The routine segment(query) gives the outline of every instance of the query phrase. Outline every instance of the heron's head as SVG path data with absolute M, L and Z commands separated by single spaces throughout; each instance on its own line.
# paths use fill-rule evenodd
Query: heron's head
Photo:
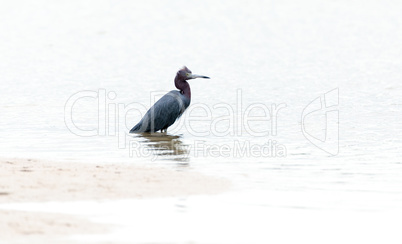
M 192 74 L 191 70 L 190 70 L 185 66 L 177 72 L 177 76 L 181 76 L 179 77 L 185 80 L 188 80 L 198 78 L 202 78 L 209 79 L 209 77 L 200 75 Z

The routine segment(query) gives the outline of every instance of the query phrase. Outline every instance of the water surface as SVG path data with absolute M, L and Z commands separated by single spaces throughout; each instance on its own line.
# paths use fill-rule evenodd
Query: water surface
M 402 108 L 402 53 L 401 4 L 397 2 L 338 1 L 334 3 L 310 1 L 272 1 L 182 2 L 121 2 L 94 1 L 67 3 L 43 1 L 5 2 L 0 11 L 1 92 L 0 101 L 0 139 L 1 156 L 98 163 L 109 162 L 156 165 L 181 170 L 192 170 L 230 179 L 233 183 L 233 190 L 225 196 L 211 196 L 193 200 L 179 200 L 185 210 L 187 223 L 192 224 L 206 221 L 198 212 L 212 213 L 223 226 L 233 221 L 222 212 L 225 207 L 242 216 L 246 211 L 256 211 L 267 217 L 275 211 L 275 220 L 297 215 L 302 220 L 313 215 L 327 214 L 340 224 L 344 221 L 334 216 L 339 210 L 346 218 L 350 212 L 358 225 L 375 213 L 400 213 L 402 204 L 401 120 Z M 191 80 L 192 104 L 180 120 L 164 135 L 130 135 L 126 133 L 157 98 L 174 88 L 173 81 L 175 72 L 185 64 L 195 73 L 210 76 L 210 80 Z M 179 208 L 169 208 L 168 214 L 171 219 L 184 215 Z M 260 226 L 255 214 L 251 224 L 242 223 L 240 229 Z M 196 234 L 180 241 L 209 242 Z M 213 234 L 230 243 L 237 238 L 225 238 L 224 232 Z M 144 234 L 144 241 L 161 241 L 156 238 Z M 260 240 L 267 240 L 267 235 L 253 233 Z M 294 232 L 301 226 L 291 225 L 290 232 Z M 202 212 L 196 201 L 205 202 Z M 160 206 L 164 203 L 155 200 L 153 204 Z

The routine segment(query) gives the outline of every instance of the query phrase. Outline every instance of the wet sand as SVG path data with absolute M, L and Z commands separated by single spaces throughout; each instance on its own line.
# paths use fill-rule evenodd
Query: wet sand
M 7 243 L 7 244 L 18 243 L 64 243 L 68 244 L 73 243 L 80 243 L 73 240 L 68 239 L 70 235 L 83 234 L 100 234 L 110 230 L 113 227 L 100 224 L 93 223 L 81 217 L 59 214 L 43 213 L 16 211 L 0 210 L 0 237 L 1 235 L 0 244 Z
M 25 159 L 0 159 L 0 203 L 55 201 L 67 201 L 112 199 L 162 197 L 169 197 L 199 194 L 217 194 L 225 191 L 231 186 L 227 180 L 203 175 L 195 172 L 183 171 L 177 171 L 156 167 L 137 166 L 113 164 L 58 163 L 39 160 Z M 50 240 L 59 243 L 77 243 L 67 237 L 74 234 L 95 234 L 107 231 L 110 227 L 90 222 L 78 216 L 3 210 L 0 209 L 0 243 L 43 243 Z

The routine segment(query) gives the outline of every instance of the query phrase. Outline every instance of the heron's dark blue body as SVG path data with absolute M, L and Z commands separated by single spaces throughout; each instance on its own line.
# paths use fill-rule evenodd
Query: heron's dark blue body
M 191 98 L 187 97 L 177 90 L 172 90 L 157 101 L 147 112 L 140 122 L 131 129 L 129 133 L 140 132 L 155 132 L 161 130 L 165 130 L 169 127 L 180 117 L 190 104 Z
M 131 129 L 130 133 L 152 132 L 156 132 L 160 130 L 165 131 L 180 117 L 190 104 L 191 100 L 191 92 L 190 87 L 187 80 L 197 78 L 209 78 L 209 77 L 197 75 L 193 75 L 187 67 L 183 67 L 182 69 L 178 71 L 175 80 L 175 86 L 180 90 L 173 90 L 166 94 L 153 105 L 147 112 L 140 122 Z

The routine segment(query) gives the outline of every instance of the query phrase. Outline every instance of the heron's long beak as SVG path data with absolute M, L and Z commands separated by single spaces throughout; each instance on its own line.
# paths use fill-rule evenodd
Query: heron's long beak
M 191 79 L 200 78 L 210 79 L 210 77 L 200 75 L 192 74 L 189 76 Z

